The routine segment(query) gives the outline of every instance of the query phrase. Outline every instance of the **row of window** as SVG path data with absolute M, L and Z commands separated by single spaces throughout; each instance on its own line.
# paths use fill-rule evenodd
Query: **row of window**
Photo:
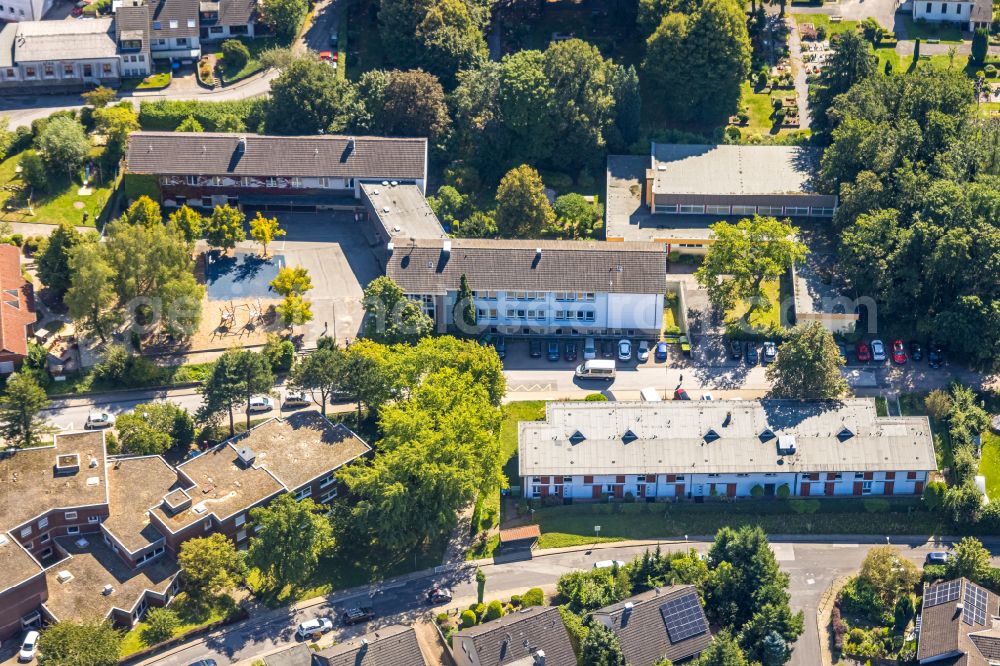
M 169 20 L 168 25 L 170 29 L 177 29 L 179 26 L 179 20 Z M 193 28 L 197 26 L 197 22 L 196 19 L 187 19 L 186 24 L 188 28 Z M 162 21 L 153 21 L 152 26 L 154 30 L 158 30 L 162 29 Z M 182 40 L 179 38 L 178 43 Z
M 185 179 L 186 184 L 190 186 L 201 186 L 222 187 L 226 186 L 226 178 L 221 176 L 213 176 L 205 178 L 195 175 L 187 175 Z M 334 179 L 326 177 L 318 177 L 319 187 L 324 188 L 331 188 Z M 304 188 L 305 186 L 303 179 L 299 177 L 293 177 L 288 180 L 293 188 Z M 265 187 L 279 187 L 279 178 L 275 177 L 265 177 Z M 254 181 L 253 177 L 243 176 L 240 179 L 240 186 L 245 187 L 250 187 Z M 345 184 L 347 188 L 353 187 L 353 179 L 348 179 Z
M 956 3 L 954 7 L 955 7 L 955 14 L 961 14 L 963 7 L 962 3 Z M 925 11 L 927 13 L 933 13 L 933 3 L 927 1 Z M 941 3 L 940 14 L 947 14 L 947 3 Z
M 11 6 L 6 8 L 7 12 L 13 16 L 17 10 L 19 16 L 24 17 L 25 13 L 24 9 L 15 10 L 15 8 Z M 4 5 L 0 5 L 0 12 L 3 12 L 5 8 Z
M 554 297 L 556 301 L 573 301 L 594 302 L 596 299 L 596 293 L 592 292 L 554 292 Z M 547 292 L 541 291 L 514 291 L 505 293 L 507 300 L 547 300 Z M 478 300 L 485 300 L 490 301 L 498 299 L 498 291 L 473 291 L 473 297 Z
M 602 485 L 604 482 L 599 481 L 595 484 L 593 476 L 584 476 L 584 484 Z M 561 484 L 572 484 L 574 481 L 574 476 L 562 476 Z M 647 483 L 647 475 L 637 475 L 635 483 Z M 674 479 L 679 482 L 685 481 L 685 475 L 673 475 Z M 540 476 L 536 476 L 532 478 L 532 484 L 539 484 L 542 482 Z M 560 483 L 560 477 L 552 477 L 552 482 L 557 485 Z M 648 475 L 650 483 L 655 482 L 656 475 Z M 617 483 L 624 483 L 624 477 L 619 476 L 620 481 Z
M 41 75 L 44 78 L 56 78 L 56 66 L 52 63 L 47 63 L 43 65 Z M 62 63 L 62 77 L 74 77 L 77 75 L 74 63 Z M 24 67 L 24 77 L 29 79 L 39 77 L 39 72 L 36 66 L 30 65 Z M 113 65 L 109 62 L 101 63 L 101 72 L 103 77 L 109 77 L 113 75 Z M 88 63 L 83 65 L 83 77 L 92 77 L 94 73 L 92 64 Z M 17 72 L 15 68 L 5 68 L 5 74 L 6 78 L 11 79 L 17 78 Z
M 654 213 L 673 214 L 741 215 L 752 215 L 756 214 L 774 216 L 784 215 L 789 216 L 815 216 L 828 217 L 834 215 L 834 208 L 830 207 L 780 206 L 754 206 L 736 205 L 730 206 L 712 205 L 676 204 L 658 204 L 654 206 Z
M 338 493 L 338 488 L 333 488 L 333 489 L 321 495 L 318 501 L 321 504 L 327 503 L 337 497 Z M 301 501 L 312 496 L 312 485 L 303 488 L 296 492 L 295 497 L 296 501 Z M 326 485 L 328 486 L 336 481 L 334 480 Z M 321 487 L 325 487 L 321 483 Z
M 801 475 L 803 481 L 823 481 L 821 473 L 805 473 Z M 570 484 L 574 482 L 574 477 L 570 476 L 562 477 L 552 477 L 551 482 L 558 485 L 559 483 Z M 635 483 L 646 483 L 648 478 L 650 483 L 654 483 L 657 475 L 636 475 Z M 917 472 L 906 472 L 906 480 L 917 480 Z M 864 480 L 865 472 L 857 472 L 852 476 L 856 480 Z M 542 484 L 541 477 L 536 476 L 531 479 L 533 484 Z M 831 481 L 842 481 L 842 473 L 836 473 Z M 589 484 L 594 483 L 592 476 L 584 476 L 584 483 Z M 674 479 L 679 482 L 685 481 L 685 475 L 675 475 Z M 745 478 L 751 475 L 746 473 L 736 473 L 736 477 Z M 892 480 L 895 474 L 894 472 L 887 472 L 887 480 Z M 723 475 L 709 473 L 707 478 L 718 478 Z M 776 477 L 777 473 L 764 473 L 763 477 Z M 618 483 L 624 483 L 624 477 L 620 476 Z M 597 482 L 598 486 L 603 482 Z
M 21 529 L 20 534 L 21 538 L 29 538 L 33 532 L 32 526 L 28 525 Z M 38 520 L 37 529 L 40 531 L 49 526 L 49 518 L 46 516 Z M 68 511 L 64 513 L 64 520 L 69 521 L 76 520 L 78 516 L 77 511 Z M 96 524 L 101 522 L 101 516 L 88 516 L 88 524 Z M 79 527 L 71 526 L 67 528 L 68 534 L 75 534 L 79 533 Z

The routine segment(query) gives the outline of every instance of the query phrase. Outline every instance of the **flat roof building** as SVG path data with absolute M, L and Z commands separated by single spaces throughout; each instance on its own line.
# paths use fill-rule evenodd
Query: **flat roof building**
M 750 497 L 758 485 L 764 495 L 919 495 L 936 464 L 932 434 L 927 417 L 879 417 L 872 399 L 852 399 L 841 402 L 763 401 L 734 400 L 589 403 L 547 403 L 546 420 L 519 423 L 519 472 L 528 497 L 558 496 L 579 499 L 597 499 L 626 496 L 667 499 L 694 497 Z

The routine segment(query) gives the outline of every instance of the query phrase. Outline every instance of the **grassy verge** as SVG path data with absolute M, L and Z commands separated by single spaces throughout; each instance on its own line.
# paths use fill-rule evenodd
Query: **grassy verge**
M 136 87 L 136 89 L 141 90 L 158 89 L 166 87 L 170 84 L 172 75 L 169 71 L 165 72 L 159 72 L 143 79 Z
M 50 396 L 54 396 L 118 390 L 167 387 L 202 382 L 207 378 L 211 368 L 211 362 L 162 367 L 160 375 L 147 385 L 124 387 L 120 381 L 106 380 L 96 377 L 92 370 L 68 374 L 66 381 L 57 382 L 53 381 L 47 386 L 47 391 Z
M 509 403 L 503 407 L 504 418 L 501 428 L 501 442 L 502 454 L 507 461 L 504 468 L 504 472 L 508 479 L 510 485 L 519 485 L 517 447 L 518 449 L 518 421 L 544 420 L 545 414 L 545 401 L 535 400 L 537 401 L 520 401 Z
M 66 221 L 76 225 L 93 226 L 106 205 L 111 195 L 113 182 L 91 183 L 92 193 L 88 195 L 76 194 L 82 183 L 83 170 L 70 178 L 65 176 L 50 178 L 50 192 L 42 194 L 32 193 L 31 206 L 33 214 L 29 214 L 27 208 L 27 196 L 29 189 L 16 172 L 16 167 L 24 153 L 20 153 L 0 162 L 0 220 L 12 222 L 28 222 L 54 224 Z M 104 149 L 98 147 L 91 150 L 91 160 L 95 163 L 99 162 Z M 6 210 L 8 202 L 16 203 L 16 210 Z M 88 213 L 87 220 L 83 219 L 84 213 Z
M 227 66 L 221 51 L 215 54 L 217 59 L 219 76 L 222 82 L 227 85 L 248 77 L 262 70 L 262 66 L 259 59 L 262 52 L 270 48 L 286 46 L 288 41 L 272 36 L 268 36 L 243 41 L 250 53 L 250 57 L 243 66 Z
M 979 469 L 979 473 L 985 477 L 987 496 L 991 499 L 1000 498 L 1000 436 L 988 430 L 982 436 L 982 448 Z
M 763 291 L 772 305 L 769 311 L 764 311 L 757 309 L 752 312 L 747 322 L 752 329 L 766 330 L 780 326 L 780 315 L 781 289 L 779 280 L 770 280 L 763 283 Z M 725 313 L 725 318 L 727 322 L 740 320 L 745 318 L 750 308 L 750 304 L 742 301 L 733 308 Z
M 877 396 L 875 400 L 877 416 L 883 417 L 888 416 L 888 403 L 886 398 L 881 396 Z
M 186 593 L 180 592 L 169 607 L 179 615 L 180 623 L 173 633 L 174 637 L 190 631 L 224 619 L 236 611 L 236 603 L 229 597 L 225 597 L 216 603 L 205 608 L 199 608 L 187 598 Z M 121 656 L 123 658 L 151 646 L 143 637 L 148 626 L 145 622 L 141 622 L 125 634 L 121 647 Z
M 594 525 L 601 525 L 601 540 L 650 539 L 712 534 L 724 526 L 760 525 L 770 534 L 943 534 L 949 532 L 951 525 L 941 515 L 921 510 L 919 499 L 811 499 L 695 504 L 583 504 L 537 509 L 533 518 L 541 527 L 542 533 L 539 548 L 552 548 L 591 544 L 595 542 Z M 875 520 L 858 519 L 861 514 L 878 514 Z
M 951 22 L 914 21 L 911 15 L 905 14 L 900 14 L 903 24 L 903 32 L 905 32 L 905 38 L 911 40 L 920 39 L 924 41 L 935 39 L 947 44 L 962 44 L 962 36 L 959 27 Z
M 797 26 L 807 23 L 812 23 L 818 30 L 821 26 L 825 28 L 828 36 L 834 34 L 853 31 L 857 29 L 858 21 L 846 20 L 835 22 L 831 21 L 831 16 L 824 14 L 809 14 L 793 13 L 792 17 Z

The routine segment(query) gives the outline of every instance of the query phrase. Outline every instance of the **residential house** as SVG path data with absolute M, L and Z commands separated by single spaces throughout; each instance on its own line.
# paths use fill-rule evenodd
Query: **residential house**
M 537 606 L 514 612 L 492 621 L 456 632 L 452 639 L 452 654 L 458 666 L 576 666 L 577 662 L 569 637 L 558 608 Z
M 554 496 L 577 501 L 632 497 L 649 501 L 694 498 L 728 498 L 783 495 L 803 497 L 882 496 L 919 496 L 936 464 L 933 441 L 928 418 L 878 416 L 873 399 L 850 399 L 839 402 L 746 400 L 585 403 L 547 403 L 545 420 L 519 423 L 519 472 L 526 497 L 542 498 Z
M 186 205 L 207 208 L 223 204 L 273 211 L 312 211 L 328 209 L 359 210 L 362 182 L 392 182 L 414 185 L 424 192 L 427 172 L 427 139 L 403 138 L 355 137 L 328 135 L 296 137 L 229 133 L 137 132 L 130 135 L 126 159 L 126 178 L 154 178 L 163 204 L 168 207 Z
M 255 38 L 256 14 L 256 0 L 202 0 L 199 4 L 199 23 L 200 29 L 199 36 L 201 42 L 208 42 L 232 38 Z
M 478 328 L 495 333 L 515 335 L 616 336 L 658 337 L 662 325 L 667 259 L 666 246 L 653 243 L 615 243 L 592 241 L 502 240 L 479 239 L 417 239 L 394 241 L 389 247 L 385 273 L 413 300 L 418 302 L 442 332 L 455 324 L 453 314 L 462 276 L 466 278 L 473 292 Z
M 5 24 L 0 32 L 0 90 L 6 92 L 22 92 L 75 91 L 98 85 L 117 86 L 122 75 L 121 58 L 118 51 L 117 35 L 111 17 L 75 21 L 31 21 Z
M 151 42 L 151 54 L 154 59 L 166 59 L 183 63 L 195 61 L 201 57 L 199 18 L 199 0 L 146 0 L 149 4 L 151 28 L 150 38 Z
M 912 16 L 914 20 L 938 22 L 947 22 L 956 23 L 961 29 L 971 32 L 979 28 L 989 28 L 993 19 L 993 8 L 990 0 L 913 0 L 912 5 Z
M 422 653 L 413 627 L 397 625 L 390 625 L 364 635 L 355 637 L 314 653 L 312 663 L 318 666 L 426 666 L 426 662 Z M 308 661 L 301 666 L 308 666 Z
M 626 662 L 631 666 L 654 666 L 665 658 L 676 664 L 697 656 L 708 647 L 712 639 L 707 620 L 695 586 L 689 585 L 680 585 L 651 590 L 594 612 L 593 619 L 617 635 Z
M 20 249 L 13 245 L 5 244 L 0 246 L 0 375 L 11 374 L 28 355 L 28 344 L 33 334 L 33 326 L 37 319 L 32 284 L 25 280 L 21 272 Z
M 248 511 L 286 492 L 328 503 L 338 493 L 337 469 L 372 450 L 345 426 L 333 424 L 316 411 L 308 411 L 265 422 L 174 469 L 159 456 L 107 457 L 103 431 L 56 435 L 54 445 L 0 453 L 0 640 L 43 622 L 105 617 L 126 628 L 142 617 L 148 607 L 167 604 L 178 588 L 176 553 L 185 540 L 221 532 L 245 549 L 253 530 Z
M 994 666 L 1000 658 L 1000 599 L 992 592 L 964 578 L 931 585 L 925 585 L 920 616 L 917 621 L 918 633 L 917 658 L 920 664 L 940 664 L 968 666 Z
M 125 0 L 115 11 L 115 26 L 123 76 L 130 77 L 146 77 L 153 73 L 151 49 L 151 25 L 148 5 L 142 0 Z
M 41 20 L 54 4 L 55 0 L 0 0 L 0 21 L 14 22 L 29 21 L 37 21 Z

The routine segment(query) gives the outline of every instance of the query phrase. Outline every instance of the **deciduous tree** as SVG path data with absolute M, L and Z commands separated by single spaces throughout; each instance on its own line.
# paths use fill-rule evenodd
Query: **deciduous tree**
M 277 276 L 270 282 L 270 287 L 278 294 L 284 296 L 295 294 L 301 295 L 310 290 L 313 286 L 309 275 L 307 269 L 301 266 L 297 266 L 291 267 L 287 266 L 280 269 Z
M 132 412 L 118 417 L 116 425 L 122 451 L 136 455 L 162 455 L 172 448 L 183 451 L 192 444 L 195 433 L 193 419 L 187 410 L 171 402 L 164 401 L 137 405 Z
M 83 127 L 75 118 L 66 116 L 58 116 L 50 119 L 36 139 L 35 144 L 50 173 L 63 172 L 71 176 L 83 163 L 90 153 L 91 145 L 85 134 Z
M 85 243 L 75 247 L 70 255 L 69 262 L 70 284 L 63 299 L 70 316 L 76 323 L 81 332 L 95 335 L 104 343 L 113 326 L 121 321 L 120 313 L 109 309 L 115 300 L 115 290 L 113 282 L 114 270 L 106 260 L 101 246 L 96 243 Z
M 121 219 L 130 224 L 150 226 L 162 224 L 163 220 L 160 205 L 147 196 L 143 195 L 131 204 Z
M 84 239 L 83 235 L 79 233 L 71 223 L 65 221 L 60 223 L 49 237 L 43 251 L 36 255 L 36 262 L 39 279 L 60 299 L 64 296 L 71 284 L 72 274 L 69 264 L 71 253 Z
M 117 94 L 115 90 L 104 86 L 99 86 L 80 94 L 84 101 L 95 109 L 100 109 L 105 107 L 109 104 L 116 98 Z
M 374 280 L 365 288 L 362 303 L 366 313 L 365 334 L 368 339 L 387 344 L 404 343 L 413 343 L 432 332 L 434 325 L 433 320 L 421 310 L 420 305 L 407 299 L 401 288 L 387 276 L 380 276 Z
M 271 585 L 278 588 L 288 585 L 294 586 L 305 581 L 316 568 L 319 558 L 332 549 L 334 542 L 332 526 L 327 518 L 320 513 L 322 507 L 309 498 L 297 502 L 292 494 L 284 493 L 267 505 L 250 510 L 250 517 L 254 524 L 256 536 L 251 539 L 248 557 L 251 564 L 258 569 Z
M 8 377 L 4 392 L 0 398 L 0 434 L 11 446 L 25 448 L 37 445 L 41 440 L 41 436 L 48 431 L 44 419 L 38 415 L 50 404 L 45 392 L 32 375 L 25 373 L 13 373 Z
M 544 229 L 551 225 L 555 217 L 553 210 L 545 194 L 543 182 L 537 171 L 528 165 L 523 165 L 508 172 L 500 182 L 496 196 L 497 205 L 496 214 L 496 221 L 499 232 L 506 237 L 515 238 L 533 238 L 539 236 Z
M 106 149 L 115 160 L 119 159 L 124 153 L 128 137 L 131 133 L 140 129 L 138 117 L 132 107 L 116 106 L 114 107 L 96 109 L 93 115 L 98 131 L 107 136 L 107 145 Z
M 249 350 L 233 348 L 226 351 L 213 364 L 212 371 L 206 382 L 200 389 L 205 401 L 199 413 L 199 420 L 203 421 L 215 414 L 229 412 L 230 436 L 235 435 L 234 424 L 234 411 L 237 406 L 249 407 L 250 398 L 259 393 L 266 393 L 271 390 L 274 380 L 268 361 L 262 354 Z M 250 428 L 250 412 L 246 412 L 246 428 Z
M 599 624 L 594 624 L 583 641 L 581 647 L 581 663 L 590 666 L 626 666 L 625 658 L 617 635 L 612 631 Z
M 244 582 L 247 574 L 247 568 L 244 553 L 236 549 L 232 541 L 220 532 L 207 536 L 187 540 L 181 546 L 178 556 L 178 563 L 182 569 L 186 592 L 198 603 L 207 604 L 210 600 L 226 594 Z
M 173 636 L 174 632 L 180 625 L 180 621 L 176 612 L 169 608 L 162 607 L 150 609 L 143 620 L 144 627 L 141 633 L 142 641 L 148 645 L 153 645 L 169 639 Z
M 296 36 L 309 10 L 308 0 L 261 0 L 258 8 L 262 21 L 271 28 L 280 36 L 287 39 Z
M 194 209 L 189 207 L 185 204 L 170 214 L 168 220 L 168 228 L 175 233 L 179 234 L 185 241 L 192 242 L 201 237 L 205 223 L 204 218 Z
M 978 539 L 971 537 L 964 537 L 955 547 L 954 552 L 946 564 L 947 578 L 955 578 L 964 577 L 978 583 L 986 582 L 992 569 L 991 554 Z
M 292 293 L 285 296 L 281 303 L 276 306 L 276 310 L 277 314 L 284 324 L 288 327 L 305 324 L 313 319 L 313 314 L 311 308 L 311 301 L 306 300 L 299 294 Z
M 296 135 L 341 132 L 354 116 L 356 103 L 353 89 L 350 83 L 337 77 L 335 70 L 326 63 L 311 59 L 300 58 L 292 61 L 271 84 L 271 101 L 268 108 L 267 128 L 270 133 Z
M 359 97 L 364 105 L 367 118 L 364 129 L 378 135 L 414 137 L 427 137 L 433 146 L 440 146 L 448 134 L 451 124 L 443 88 L 439 80 L 432 74 L 418 69 L 406 71 L 394 70 L 387 72 L 366 72 L 359 83 L 362 93 Z
M 770 395 L 776 398 L 805 399 L 811 400 L 840 398 L 850 390 L 841 370 L 845 362 L 831 334 L 819 321 L 796 326 L 787 336 L 776 359 L 766 370 L 766 376 L 772 384 Z
M 204 128 L 200 122 L 193 116 L 189 115 L 179 123 L 175 130 L 177 132 L 182 132 L 199 133 L 204 132 Z
M 876 591 L 884 606 L 888 608 L 893 607 L 901 594 L 909 594 L 920 579 L 920 572 L 914 564 L 902 556 L 896 548 L 886 545 L 873 547 L 866 556 L 859 570 L 858 579 Z
M 210 246 L 226 250 L 234 248 L 237 243 L 247 240 L 244 227 L 245 215 L 238 208 L 227 205 L 215 207 L 211 216 L 207 219 L 205 227 L 205 236 Z
M 268 245 L 278 237 L 282 237 L 286 235 L 286 231 L 280 228 L 277 218 L 264 218 L 258 210 L 255 218 L 250 221 L 251 238 L 262 246 L 262 253 L 266 258 Z
M 345 361 L 343 353 L 339 348 L 329 348 L 319 349 L 305 356 L 295 365 L 290 378 L 290 384 L 297 389 L 306 390 L 319 394 L 320 400 L 321 412 L 325 417 L 327 402 L 334 393 L 345 389 Z
M 42 631 L 38 643 L 39 661 L 46 666 L 117 666 L 120 660 L 120 649 L 122 641 L 122 634 L 113 628 L 110 622 L 79 623 L 71 621 L 62 621 L 48 626 Z
M 764 281 L 780 278 L 792 265 L 806 256 L 808 248 L 795 237 L 799 230 L 774 218 L 756 215 L 751 219 L 744 218 L 735 225 L 725 222 L 718 222 L 710 226 L 716 241 L 710 248 L 702 265 L 694 274 L 698 282 L 705 287 L 713 306 L 723 310 L 731 308 L 740 300 L 750 302 L 747 316 L 757 308 L 766 311 L 773 307 L 764 289 Z
M 694 662 L 694 666 L 747 666 L 748 662 L 739 644 L 729 631 L 724 630 L 715 634 L 710 645 Z

